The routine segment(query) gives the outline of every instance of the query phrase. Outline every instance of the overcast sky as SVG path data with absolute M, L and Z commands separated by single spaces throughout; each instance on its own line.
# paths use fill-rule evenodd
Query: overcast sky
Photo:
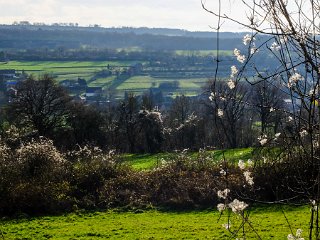
M 5 24 L 10 24 L 16 21 L 23 21 L 52 23 L 57 22 L 69 22 L 78 23 L 83 26 L 87 26 L 90 24 L 98 24 L 104 27 L 118 27 L 122 26 L 137 27 L 158 27 L 177 28 L 198 31 L 210 31 L 212 27 L 216 26 L 216 18 L 204 11 L 201 6 L 201 0 L 0 0 L 0 6 L 1 12 L 0 19 L 0 23 Z M 236 4 L 240 0 L 223 0 L 225 7 L 227 13 L 232 14 L 229 10 L 230 6 L 237 7 Z M 237 31 L 244 30 L 230 23 L 224 23 L 223 31 Z M 218 0 L 206 0 L 207 6 L 213 10 L 217 10 L 217 4 Z M 232 12 L 233 16 L 237 16 L 238 18 L 245 17 L 245 14 L 241 14 L 239 7 L 236 12 Z

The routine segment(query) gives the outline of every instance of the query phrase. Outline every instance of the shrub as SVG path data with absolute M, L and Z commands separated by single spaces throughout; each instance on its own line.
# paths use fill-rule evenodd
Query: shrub
M 20 146 L 12 156 L 15 157 L 10 160 L 10 169 L 6 169 L 11 176 L 7 178 L 11 181 L 7 192 L 1 209 L 5 210 L 7 213 L 11 213 L 20 211 L 28 213 L 33 213 L 55 212 L 61 210 L 65 210 L 69 208 L 70 202 L 69 196 L 70 187 L 66 177 L 69 173 L 68 168 L 68 164 L 64 157 L 53 145 L 52 141 L 44 138 L 39 139 L 41 140 L 33 140 Z
M 220 174 L 220 169 L 219 164 L 215 164 L 210 156 L 201 151 L 196 159 L 189 158 L 185 153 L 180 154 L 171 160 L 165 162 L 157 169 L 151 172 L 149 176 L 147 186 L 150 193 L 151 202 L 156 205 L 177 208 L 211 207 L 218 201 L 217 196 L 217 190 L 224 184 Z M 236 188 L 239 184 L 239 174 L 231 169 L 229 175 L 233 180 L 229 187 L 230 188 Z
M 61 153 L 54 146 L 52 141 L 41 137 L 39 141 L 32 140 L 32 141 L 21 146 L 16 152 L 17 167 L 18 167 L 20 172 L 21 178 L 27 180 L 31 179 L 39 181 L 56 181 L 62 178 L 66 175 L 67 171 L 67 162 Z
M 112 150 L 108 153 L 104 153 L 99 147 L 84 146 L 83 148 L 79 147 L 79 149 L 68 153 L 67 158 L 73 162 L 72 174 L 71 183 L 73 186 L 73 197 L 77 199 L 77 203 L 80 207 L 89 208 L 93 208 L 97 207 L 97 203 L 100 197 L 100 192 L 105 183 L 109 179 L 117 177 L 119 171 L 121 171 L 121 167 L 117 161 L 116 156 Z

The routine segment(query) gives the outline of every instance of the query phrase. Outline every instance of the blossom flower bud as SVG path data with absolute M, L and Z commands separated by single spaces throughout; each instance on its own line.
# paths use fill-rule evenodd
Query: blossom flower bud
M 231 89 L 231 90 L 235 88 L 236 84 L 235 86 L 235 81 L 231 79 L 227 82 L 228 87 Z
M 300 137 L 302 137 L 302 138 L 307 136 L 308 134 L 307 130 L 303 130 L 299 132 Z
M 249 43 L 253 40 L 251 36 L 252 35 L 247 34 L 243 37 L 243 44 L 246 45 L 251 44 Z
M 217 205 L 217 208 L 219 212 L 221 212 L 225 210 L 226 209 L 226 205 L 221 203 Z
M 224 176 L 227 174 L 225 170 L 222 169 L 220 172 L 221 175 Z
M 273 51 L 279 51 L 281 48 L 280 44 L 279 46 L 277 42 L 273 42 L 271 45 L 270 49 Z
M 230 189 L 226 189 L 228 188 L 224 189 L 223 191 L 219 190 L 217 193 L 218 197 L 224 199 L 226 199 L 229 193 L 230 193 Z
M 231 203 L 228 204 L 230 205 L 228 205 L 234 213 L 239 214 L 244 211 L 244 209 L 248 207 L 248 203 L 247 205 L 245 202 L 237 200 L 239 199 L 234 199 Z
M 231 77 L 235 77 L 237 75 L 238 71 L 237 67 L 233 65 L 232 67 L 231 65 Z
M 238 166 L 241 170 L 245 169 L 245 165 L 243 160 L 239 160 L 238 165 Z
M 221 117 L 219 118 L 223 117 L 224 113 L 222 109 L 218 109 L 217 112 L 218 117 Z

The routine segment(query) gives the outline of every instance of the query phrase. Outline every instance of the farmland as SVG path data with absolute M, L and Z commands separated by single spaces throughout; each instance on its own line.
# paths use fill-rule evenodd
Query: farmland
M 77 80 L 78 78 L 85 79 L 90 87 L 101 87 L 106 91 L 113 91 L 119 98 L 123 97 L 124 92 L 132 92 L 139 95 L 151 88 L 159 88 L 165 95 L 174 96 L 183 94 L 187 96 L 194 96 L 199 94 L 210 78 L 214 77 L 213 61 L 209 60 L 215 51 L 202 50 L 197 52 L 179 51 L 173 53 L 176 55 L 164 55 L 165 57 L 161 62 L 154 59 L 146 61 L 135 60 L 125 61 L 127 60 L 101 61 L 9 61 L 0 63 L 0 70 L 13 69 L 18 73 L 25 73 L 36 77 L 47 73 L 51 74 L 58 82 L 65 80 Z M 229 68 L 221 67 L 220 71 L 224 77 L 229 74 Z M 132 68 L 138 64 L 141 64 L 139 71 L 131 72 Z M 226 56 L 231 54 L 225 50 L 222 54 Z
M 121 61 L 123 62 L 111 61 L 11 61 L 5 64 L 4 63 L 0 65 L 0 69 L 14 69 L 18 71 L 24 71 L 29 74 L 40 75 L 44 73 L 49 73 L 56 77 L 56 80 L 59 81 L 66 79 L 85 78 L 90 78 L 94 76 L 96 72 L 100 71 L 108 65 L 113 66 L 129 66 L 135 62 L 129 62 Z

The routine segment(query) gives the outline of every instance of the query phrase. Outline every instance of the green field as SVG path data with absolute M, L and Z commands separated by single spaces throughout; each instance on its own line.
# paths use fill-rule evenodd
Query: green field
M 78 77 L 87 79 L 93 77 L 96 72 L 100 71 L 108 65 L 113 66 L 129 66 L 135 62 L 133 61 L 120 61 L 122 62 L 114 61 L 11 61 L 5 64 L 4 63 L 0 64 L 0 69 L 14 69 L 17 71 L 24 71 L 29 74 L 40 75 L 44 73 L 49 73 L 56 77 L 57 81 L 68 79 L 77 79 Z
M 106 90 L 111 87 L 113 91 L 114 89 L 121 97 L 125 91 L 129 91 L 140 94 L 152 87 L 159 87 L 161 83 L 166 83 L 176 81 L 179 83 L 178 87 L 172 91 L 168 92 L 173 96 L 184 94 L 188 96 L 198 95 L 202 88 L 207 82 L 209 78 L 203 77 L 196 77 L 185 75 L 190 73 L 184 71 L 177 71 L 153 72 L 148 69 L 146 71 L 145 76 L 134 76 L 124 80 L 116 81 L 116 76 L 106 77 L 98 77 L 94 75 L 100 71 L 106 68 L 108 65 L 117 69 L 130 66 L 138 61 L 10 61 L 9 63 L 0 63 L 0 70 L 5 69 L 14 69 L 19 72 L 25 71 L 28 74 L 32 74 L 36 77 L 45 73 L 52 74 L 58 82 L 66 79 L 73 80 L 80 78 L 84 78 L 88 82 L 89 86 L 102 87 Z M 161 74 L 158 77 L 157 74 Z M 192 69 L 187 69 L 192 71 Z
M 117 87 L 117 90 L 128 90 L 139 91 L 143 91 L 152 87 L 158 87 L 162 83 L 176 81 L 180 82 L 179 83 L 179 88 L 181 91 L 200 90 L 200 88 L 209 80 L 206 78 L 180 78 L 176 79 L 162 78 L 157 78 L 149 76 L 135 76 L 128 79 L 121 84 L 121 85 Z
M 216 56 L 217 54 L 217 50 L 199 50 L 195 51 L 189 50 L 177 50 L 174 52 L 178 55 L 187 56 L 206 56 L 211 55 Z M 233 54 L 233 50 L 219 50 L 219 54 L 225 56 L 232 56 Z
M 162 159 L 170 159 L 170 157 L 174 157 L 177 153 L 159 153 L 157 154 L 124 154 L 122 157 L 123 161 L 131 166 L 135 169 L 140 170 L 146 170 L 151 169 L 158 166 Z M 225 159 L 231 162 L 236 163 L 239 159 L 246 160 L 250 159 L 253 155 L 254 148 L 245 148 L 241 149 L 237 149 L 219 150 L 207 151 L 208 156 L 212 157 L 212 161 L 219 161 Z M 196 159 L 199 153 L 188 153 L 192 158 Z
M 218 222 L 220 213 L 215 210 L 183 212 L 165 212 L 154 210 L 135 210 L 137 211 L 123 212 L 112 211 L 89 213 L 74 213 L 61 216 L 52 216 L 33 218 L 26 218 L 15 220 L 1 220 L 0 227 L 5 239 L 35 239 L 39 240 L 44 239 L 155 239 L 236 239 L 221 225 L 227 223 L 227 214 L 222 215 Z M 290 227 L 294 233 L 298 227 L 303 230 L 302 236 L 306 239 L 307 235 L 309 218 L 310 211 L 308 207 L 301 207 L 276 206 L 272 207 L 257 207 L 250 210 L 250 221 L 256 232 L 260 235 L 261 239 L 287 239 L 287 235 L 291 232 Z M 238 230 L 240 224 L 239 217 L 231 216 L 231 230 Z M 247 235 L 247 239 L 258 239 L 250 227 L 246 223 L 245 227 Z M 290 224 L 289 226 L 281 210 L 284 210 Z

